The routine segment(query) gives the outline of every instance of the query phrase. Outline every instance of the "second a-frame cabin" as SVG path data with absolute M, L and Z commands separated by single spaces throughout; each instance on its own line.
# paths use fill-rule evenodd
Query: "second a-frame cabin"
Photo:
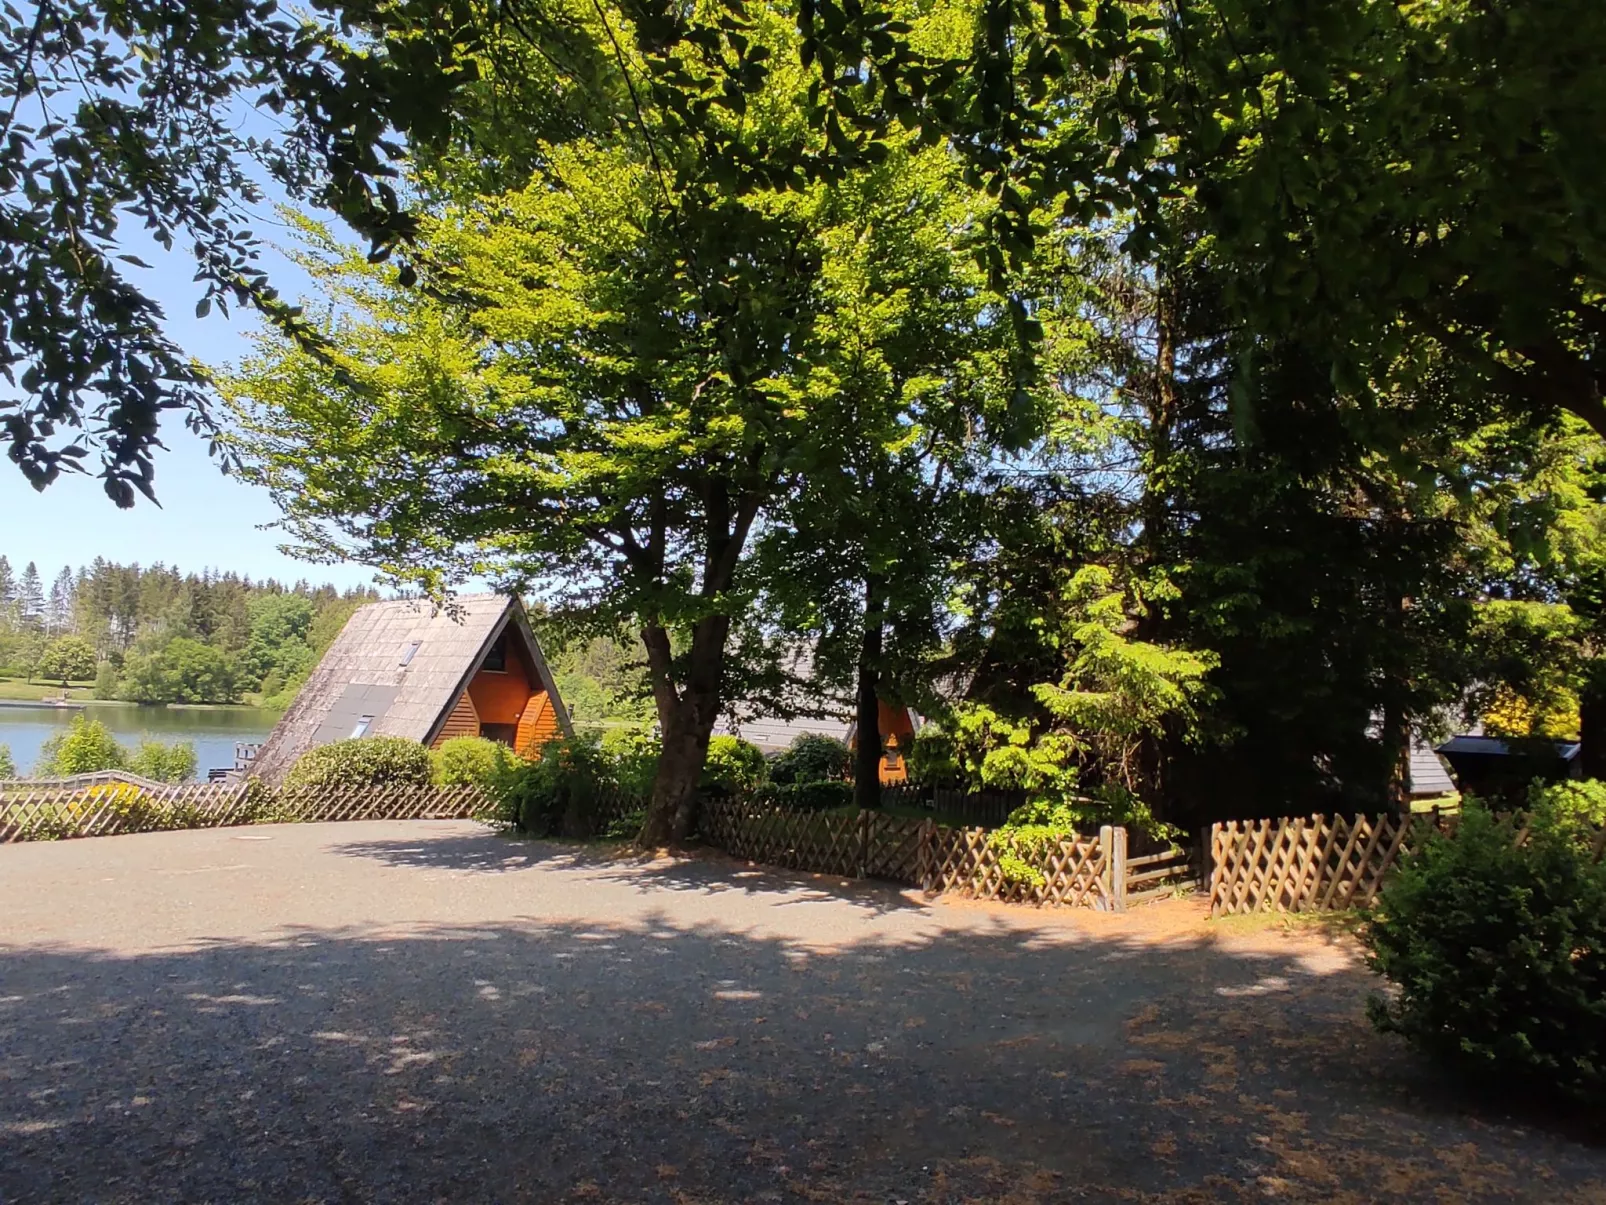
M 347 739 L 373 735 L 401 736 L 434 747 L 456 736 L 481 736 L 504 743 L 528 758 L 553 736 L 573 734 L 570 721 L 522 605 L 516 597 L 490 594 L 457 597 L 444 609 L 422 600 L 399 600 L 368 605 L 355 612 L 257 754 L 247 772 L 277 784 L 307 749 Z

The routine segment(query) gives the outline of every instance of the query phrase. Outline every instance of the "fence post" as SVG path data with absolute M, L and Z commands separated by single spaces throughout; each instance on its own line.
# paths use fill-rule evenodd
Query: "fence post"
M 1099 834 L 1099 843 L 1105 855 L 1106 877 L 1105 884 L 1111 910 L 1126 911 L 1127 875 L 1127 832 L 1123 826 L 1101 826 Z
M 917 849 L 917 876 L 920 888 L 926 895 L 931 893 L 933 854 L 933 839 L 934 821 L 928 817 L 921 821 L 919 841 Z

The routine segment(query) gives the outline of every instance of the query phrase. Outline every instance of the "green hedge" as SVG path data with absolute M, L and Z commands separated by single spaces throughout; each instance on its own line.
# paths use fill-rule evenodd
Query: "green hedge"
M 1395 986 L 1393 996 L 1372 1000 L 1369 1012 L 1380 1029 L 1399 1034 L 1442 1065 L 1482 1083 L 1534 1089 L 1580 1101 L 1606 1103 L 1606 866 L 1592 860 L 1588 843 L 1596 831 L 1566 802 L 1539 796 L 1533 802 L 1528 840 L 1518 846 L 1511 829 L 1474 801 L 1467 804 L 1454 834 L 1431 836 L 1418 853 L 1405 859 L 1383 888 L 1367 931 L 1372 966 Z
M 303 754 L 287 776 L 284 785 L 287 789 L 321 786 L 356 786 L 389 784 L 431 785 L 434 769 L 429 750 L 418 742 L 398 737 L 379 736 L 353 739 L 316 747 Z
M 732 735 L 717 735 L 710 740 L 700 784 L 706 788 L 718 788 L 732 793 L 752 791 L 767 781 L 769 767 L 763 753 L 757 746 Z
M 770 783 L 753 794 L 757 802 L 796 811 L 828 811 L 853 805 L 853 784 L 839 781 L 816 781 L 799 783 Z
M 473 785 L 495 790 L 523 763 L 507 745 L 479 737 L 460 737 L 445 741 L 431 753 L 433 781 L 440 786 Z
M 790 746 L 771 763 L 769 777 L 774 783 L 792 784 L 844 779 L 849 775 L 851 751 L 846 743 L 828 736 L 811 733 L 803 733 L 794 738 Z

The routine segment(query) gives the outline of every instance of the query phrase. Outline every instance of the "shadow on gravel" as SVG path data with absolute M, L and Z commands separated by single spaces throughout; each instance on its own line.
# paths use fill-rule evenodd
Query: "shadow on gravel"
M 518 838 L 488 828 L 484 833 L 466 836 L 424 835 L 415 840 L 391 839 L 347 842 L 333 847 L 334 854 L 375 860 L 396 867 L 492 873 L 522 870 L 544 864 L 576 867 L 601 866 L 617 860 L 616 847 L 540 841 Z
M 681 928 L 660 912 L 628 927 L 535 924 L 365 932 L 301 931 L 277 941 L 130 957 L 31 948 L 0 951 L 0 1201 L 455 1201 L 850 1202 L 1598 1200 L 1606 1188 L 1606 1155 L 1556 1135 L 1458 1111 L 1396 1045 L 1373 1034 L 1361 1015 L 1370 977 L 1321 942 L 1142 941 L 1105 929 L 977 925 L 940 936 L 808 946 L 717 928 Z
M 894 883 L 871 880 L 849 880 L 834 876 L 779 870 L 740 861 L 715 851 L 692 857 L 616 858 L 593 873 L 594 877 L 635 885 L 646 891 L 683 891 L 714 894 L 732 892 L 773 897 L 772 904 L 782 907 L 827 900 L 838 901 L 875 914 L 909 910 L 919 911 L 926 906 L 911 894 L 913 890 Z
M 875 914 L 923 907 L 896 884 L 778 870 L 739 861 L 713 851 L 689 858 L 639 854 L 620 844 L 589 844 L 536 840 L 489 832 L 470 836 L 427 836 L 415 841 L 377 840 L 345 843 L 332 847 L 334 854 L 374 860 L 394 867 L 480 873 L 507 873 L 541 866 L 589 870 L 593 878 L 624 883 L 649 891 L 730 892 L 774 896 L 777 907 L 822 900 L 838 900 Z

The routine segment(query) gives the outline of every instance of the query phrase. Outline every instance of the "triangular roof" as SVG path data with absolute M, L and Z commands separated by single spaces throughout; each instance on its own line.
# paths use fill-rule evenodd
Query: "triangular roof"
M 570 721 L 522 605 L 515 596 L 484 594 L 454 597 L 442 608 L 426 600 L 399 600 L 366 605 L 354 613 L 254 758 L 250 772 L 277 783 L 307 749 L 350 735 L 351 722 L 337 723 L 345 710 L 357 709 L 374 717 L 367 734 L 400 736 L 427 744 L 433 741 L 457 700 L 497 639 L 507 630 L 520 642 L 552 704 L 562 731 L 572 733 Z

